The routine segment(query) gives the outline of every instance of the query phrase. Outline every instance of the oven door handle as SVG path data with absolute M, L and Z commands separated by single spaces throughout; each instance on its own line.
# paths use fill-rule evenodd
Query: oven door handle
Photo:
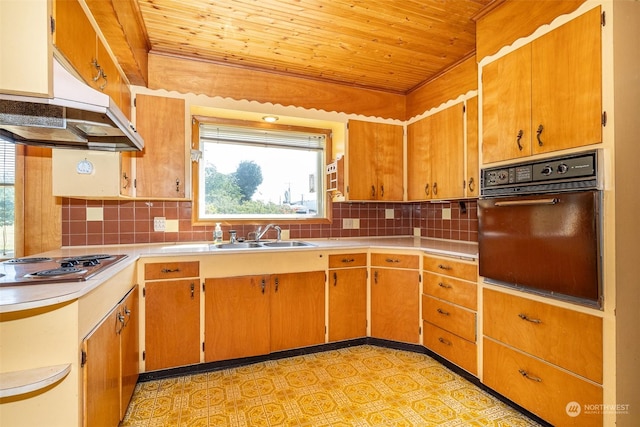
M 493 204 L 497 207 L 521 206 L 536 205 L 553 205 L 559 202 L 559 198 L 548 198 L 544 199 L 536 199 L 520 200 L 502 201 L 498 201 Z

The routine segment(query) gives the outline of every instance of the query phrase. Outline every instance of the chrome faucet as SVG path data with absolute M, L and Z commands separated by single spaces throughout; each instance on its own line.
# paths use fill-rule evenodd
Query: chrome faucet
M 256 235 L 255 240 L 258 241 L 265 235 L 270 228 L 276 229 L 277 233 L 277 241 L 281 241 L 281 228 L 278 226 L 274 224 L 269 224 L 265 226 L 264 231 L 260 225 L 255 232 Z

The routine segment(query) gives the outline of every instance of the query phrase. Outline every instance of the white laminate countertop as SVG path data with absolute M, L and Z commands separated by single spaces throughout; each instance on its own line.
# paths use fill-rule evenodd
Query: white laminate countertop
M 478 245 L 474 242 L 468 242 L 415 237 L 394 237 L 345 238 L 335 239 L 302 239 L 315 246 L 260 249 L 210 249 L 211 242 L 186 242 L 151 244 L 66 247 L 33 256 L 67 257 L 97 253 L 124 254 L 129 256 L 103 272 L 84 282 L 71 282 L 35 285 L 0 285 L 0 314 L 50 306 L 80 298 L 105 282 L 143 257 L 163 257 L 175 255 L 208 255 L 236 253 L 246 253 L 250 251 L 292 251 L 323 250 L 380 249 L 417 250 L 429 253 L 473 260 L 478 258 Z

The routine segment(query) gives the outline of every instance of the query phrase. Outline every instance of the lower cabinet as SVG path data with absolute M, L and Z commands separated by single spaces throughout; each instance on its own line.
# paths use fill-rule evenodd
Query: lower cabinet
M 210 278 L 205 280 L 205 362 L 266 354 L 272 352 L 321 344 L 325 342 L 325 271 L 320 271 L 291 273 L 223 278 Z
M 372 253 L 371 258 L 371 337 L 410 343 L 419 343 L 420 329 L 419 296 L 419 257 L 415 255 Z
M 198 278 L 158 282 L 145 282 L 145 366 L 147 371 L 157 370 L 199 363 L 200 359 L 200 288 Z
M 329 284 L 328 288 L 329 298 L 328 314 L 329 318 L 328 340 L 332 342 L 365 337 L 367 332 L 367 253 L 357 253 L 355 254 L 341 254 L 329 255 Z
M 85 339 L 82 344 L 83 359 L 82 364 L 84 380 L 84 396 L 83 409 L 85 426 L 96 427 L 104 426 L 109 427 L 117 426 L 124 417 L 126 410 L 138 377 L 138 289 L 136 285 L 125 297 L 102 321 Z
M 592 405 L 599 408 L 603 401 L 602 379 L 603 375 L 603 318 L 510 294 L 484 288 L 483 299 L 483 327 L 485 336 L 483 342 L 483 383 L 552 424 L 560 426 L 603 426 L 603 411 L 588 411 L 584 409 Z

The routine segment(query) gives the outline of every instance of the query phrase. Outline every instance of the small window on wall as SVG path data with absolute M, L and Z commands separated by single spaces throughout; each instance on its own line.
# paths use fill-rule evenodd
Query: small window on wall
M 198 220 L 311 220 L 326 217 L 325 169 L 326 150 L 330 143 L 330 131 L 291 126 L 272 125 L 255 122 L 242 122 L 238 124 L 209 122 L 201 120 L 197 126 L 199 149 L 202 155 L 197 167 L 197 200 Z
M 0 241 L 1 249 L 0 258 L 10 258 L 14 257 L 15 249 L 15 240 L 14 236 L 15 220 L 15 144 L 3 141 L 0 141 Z

